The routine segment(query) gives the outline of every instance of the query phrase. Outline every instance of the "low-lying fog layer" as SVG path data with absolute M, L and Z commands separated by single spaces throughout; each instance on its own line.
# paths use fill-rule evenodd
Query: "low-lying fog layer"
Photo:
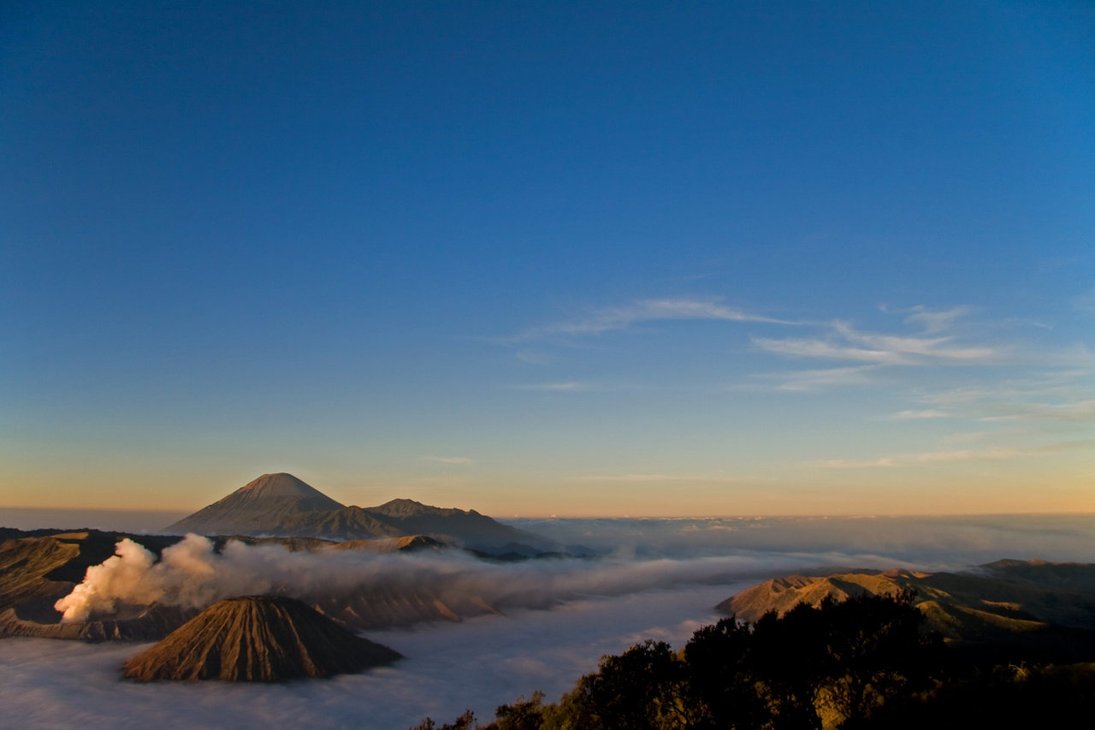
M 577 545 L 624 554 L 673 557 L 724 554 L 727 550 L 817 552 L 866 553 L 924 565 L 955 567 L 1005 558 L 1086 561 L 1095 560 L 1092 536 L 1095 532 L 1095 514 L 1079 515 L 985 515 L 934 517 L 830 517 L 629 519 L 512 519 L 508 523 L 568 545 Z
M 203 538 L 193 537 L 166 552 L 159 563 L 134 545 L 96 576 L 71 605 L 107 609 L 111 600 L 149 589 L 160 599 L 199 605 L 225 595 L 272 589 L 291 594 L 328 582 L 421 581 L 442 583 L 455 594 L 472 591 L 502 606 L 506 614 L 366 634 L 407 656 L 392 667 L 335 679 L 268 686 L 228 685 L 217 683 L 139 685 L 120 680 L 120 664 L 146 646 L 19 639 L 0 640 L 0 707 L 24 727 L 132 727 L 187 728 L 217 726 L 264 728 L 268 726 L 373 728 L 384 730 L 407 728 L 427 715 L 447 721 L 469 707 L 482 717 L 492 717 L 495 706 L 540 688 L 553 701 L 604 654 L 617 652 L 644 638 L 660 638 L 680 646 L 698 625 L 716 620 L 712 606 L 744 586 L 773 575 L 819 566 L 960 568 L 1003 557 L 1095 561 L 1094 517 L 817 520 L 557 520 L 520 523 L 564 543 L 614 549 L 611 557 L 594 560 L 549 560 L 492 565 L 457 554 L 379 555 L 351 551 L 326 554 L 290 553 L 276 546 L 235 546 L 216 556 Z

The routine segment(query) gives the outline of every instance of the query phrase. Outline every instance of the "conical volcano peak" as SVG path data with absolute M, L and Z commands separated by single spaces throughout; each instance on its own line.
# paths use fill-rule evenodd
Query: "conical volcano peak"
M 168 531 L 210 534 L 294 534 L 301 519 L 308 515 L 332 513 L 342 510 L 344 506 L 291 474 L 273 473 L 263 475 L 218 501 L 166 528 Z
M 273 681 L 309 677 L 326 677 L 389 663 L 400 657 L 397 652 L 354 635 L 305 604 L 290 598 L 269 596 L 248 596 L 223 600 L 207 609 L 154 646 L 127 662 L 124 672 L 126 677 L 140 681 L 217 679 L 231 681 Z
M 264 474 L 240 488 L 238 492 L 247 493 L 253 496 L 284 497 L 327 497 L 318 490 L 291 474 L 283 472 Z

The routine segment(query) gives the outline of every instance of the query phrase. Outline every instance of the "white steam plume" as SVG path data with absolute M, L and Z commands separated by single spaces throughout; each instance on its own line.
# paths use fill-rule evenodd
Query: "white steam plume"
M 160 561 L 156 562 L 154 554 L 129 538 L 121 539 L 116 546 L 116 554 L 99 565 L 89 567 L 83 581 L 69 594 L 56 602 L 55 608 L 63 613 L 62 622 L 86 621 L 92 614 L 108 614 L 114 612 L 119 602 L 141 605 L 157 603 L 195 608 L 200 608 L 227 595 L 266 592 L 270 587 L 269 581 L 261 574 L 214 552 L 213 543 L 206 538 L 189 533 L 182 541 L 164 550 Z M 231 542 L 226 550 L 239 546 L 239 542 Z
M 154 603 L 200 609 L 220 599 L 244 594 L 275 593 L 311 601 L 350 595 L 369 596 L 374 590 L 387 596 L 427 593 L 453 607 L 487 605 L 495 608 L 546 607 L 563 600 L 586 596 L 608 596 L 691 583 L 721 583 L 776 570 L 793 570 L 842 560 L 837 555 L 771 555 L 745 554 L 677 560 L 549 560 L 504 564 L 488 563 L 459 552 L 404 554 L 384 554 L 361 550 L 291 551 L 277 544 L 253 546 L 230 540 L 218 555 L 209 539 L 191 533 L 178 543 L 163 550 L 161 560 L 129 538 L 119 541 L 115 556 L 89 569 L 83 582 L 55 604 L 66 622 L 85 621 L 94 616 L 114 613 L 120 604 L 146 606 Z

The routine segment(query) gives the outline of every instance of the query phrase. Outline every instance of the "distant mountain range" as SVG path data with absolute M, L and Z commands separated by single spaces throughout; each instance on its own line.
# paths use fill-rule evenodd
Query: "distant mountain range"
M 177 534 L 192 532 L 205 535 L 282 536 L 352 540 L 386 538 L 423 535 L 489 554 L 534 555 L 552 547 L 549 542 L 537 536 L 503 524 L 474 510 L 432 507 L 409 499 L 396 499 L 375 507 L 345 506 L 287 472 L 263 475 L 220 500 L 165 528 L 166 532 Z

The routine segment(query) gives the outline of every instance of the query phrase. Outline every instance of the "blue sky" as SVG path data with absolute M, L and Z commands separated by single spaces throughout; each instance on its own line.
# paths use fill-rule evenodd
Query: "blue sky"
M 393 3 L 12 3 L 0 11 L 0 505 L 197 508 L 262 472 L 290 470 L 344 502 L 366 504 L 401 495 L 501 514 L 689 514 L 1058 511 L 1095 511 L 1095 12 L 1087 3 L 705 3 L 701 4 Z

